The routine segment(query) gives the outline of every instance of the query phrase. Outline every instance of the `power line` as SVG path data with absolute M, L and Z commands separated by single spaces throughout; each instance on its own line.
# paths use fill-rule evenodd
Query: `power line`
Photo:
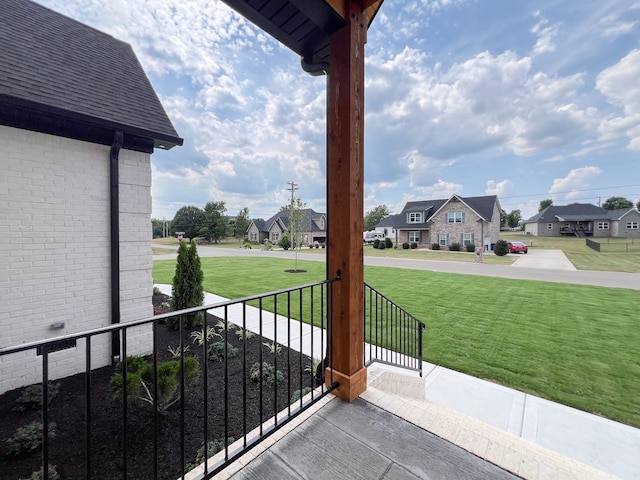
M 291 190 L 291 203 L 293 206 L 294 198 L 294 192 L 299 189 L 299 184 L 297 184 L 292 181 L 286 183 L 291 187 L 287 189 L 290 190 Z
M 636 184 L 634 185 L 628 185 L 616 186 L 602 187 L 586 189 L 573 189 L 568 191 L 550 192 L 532 194 L 522 195 L 506 196 L 500 198 L 504 199 L 518 198 L 529 197 L 542 196 L 547 195 L 564 194 L 576 192 L 581 192 L 601 190 L 621 188 L 626 188 L 639 187 L 640 185 Z

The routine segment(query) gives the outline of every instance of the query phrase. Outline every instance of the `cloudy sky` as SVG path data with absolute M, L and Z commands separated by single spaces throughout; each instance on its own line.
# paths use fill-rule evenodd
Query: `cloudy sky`
M 396 214 L 408 200 L 498 194 L 504 210 L 520 209 L 525 217 L 535 214 L 540 200 L 551 197 L 555 204 L 602 201 L 613 195 L 640 200 L 640 0 L 531 0 L 386 0 L 370 29 L 366 48 L 365 211 L 384 203 Z M 180 136 L 186 140 L 184 146 L 153 154 L 153 217 L 170 219 L 182 205 L 204 206 L 205 202 L 225 200 L 228 215 L 248 206 L 251 218 L 269 218 L 290 198 L 287 182 L 300 184 L 296 195 L 316 211 L 326 211 L 325 140 L 326 77 L 311 77 L 300 69 L 299 58 L 217 0 L 36 0 L 46 6 L 130 43 L 136 52 Z

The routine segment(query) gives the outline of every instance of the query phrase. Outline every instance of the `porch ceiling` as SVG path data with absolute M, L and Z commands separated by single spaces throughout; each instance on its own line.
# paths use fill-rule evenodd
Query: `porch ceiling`
M 343 0 L 222 0 L 228 5 L 264 31 L 268 33 L 300 56 L 303 69 L 309 73 L 320 75 L 329 71 L 329 40 L 331 35 L 345 25 Z M 383 1 L 383 0 L 360 0 L 366 12 L 369 26 Z

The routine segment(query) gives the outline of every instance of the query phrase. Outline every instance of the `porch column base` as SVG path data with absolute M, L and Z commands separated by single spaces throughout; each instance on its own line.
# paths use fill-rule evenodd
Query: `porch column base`
M 332 393 L 343 400 L 351 403 L 362 393 L 366 390 L 367 384 L 367 367 L 363 367 L 352 375 L 347 375 L 338 371 L 327 368 L 325 372 L 325 377 L 326 385 L 329 386 L 332 378 L 331 376 L 333 373 L 333 381 L 339 383 L 339 387 L 335 390 Z

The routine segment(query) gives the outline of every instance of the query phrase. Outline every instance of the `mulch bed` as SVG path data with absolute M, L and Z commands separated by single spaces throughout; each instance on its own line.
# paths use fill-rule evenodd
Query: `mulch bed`
M 201 347 L 191 343 L 190 331 L 184 331 L 185 343 L 191 346 L 186 353 L 199 359 L 201 372 L 199 379 L 186 387 L 184 426 L 186 464 L 194 464 L 197 450 L 203 445 L 205 415 L 208 422 L 209 440 L 224 438 L 225 418 L 228 426 L 228 436 L 237 439 L 242 438 L 244 421 L 248 432 L 288 405 L 291 393 L 303 386 L 312 386 L 313 378 L 304 369 L 312 363 L 307 356 L 300 361 L 298 352 L 287 350 L 284 346 L 277 356 L 277 368 L 284 373 L 284 380 L 273 386 L 263 384 L 263 400 L 261 406 L 259 384 L 248 378 L 249 369 L 258 359 L 261 350 L 264 362 L 274 363 L 276 356 L 262 343 L 268 341 L 257 336 L 247 340 L 244 355 L 241 341 L 234 330 L 229 332 L 228 342 L 240 349 L 238 355 L 227 360 L 229 402 L 225 411 L 224 392 L 224 362 L 207 360 L 208 376 L 208 410 L 204 412 L 203 352 Z M 49 443 L 50 464 L 55 465 L 61 479 L 85 479 L 85 418 L 84 373 L 55 381 L 60 384 L 60 391 L 50 404 L 49 420 L 56 423 L 56 438 Z M 123 399 L 114 399 L 108 385 L 115 368 L 109 366 L 92 371 L 91 412 L 91 476 L 102 480 L 123 479 Z M 0 395 L 0 480 L 28 479 L 40 466 L 41 450 L 15 457 L 6 455 L 6 440 L 14 434 L 17 428 L 34 421 L 41 421 L 41 410 L 18 412 L 11 410 L 23 389 L 17 389 Z M 138 400 L 130 399 L 128 403 L 127 430 L 127 479 L 153 479 L 153 457 L 154 416 L 152 406 Z M 158 417 L 158 479 L 176 480 L 181 475 L 180 454 L 180 401 Z M 172 359 L 167 347 L 178 347 L 180 332 L 172 330 L 165 324 L 158 328 L 159 362 Z M 154 313 L 162 313 L 167 296 L 154 295 Z M 215 326 L 217 319 L 210 317 L 207 321 L 208 325 Z M 287 373 L 288 367 L 290 371 L 291 387 Z M 243 375 L 245 361 L 247 374 Z

